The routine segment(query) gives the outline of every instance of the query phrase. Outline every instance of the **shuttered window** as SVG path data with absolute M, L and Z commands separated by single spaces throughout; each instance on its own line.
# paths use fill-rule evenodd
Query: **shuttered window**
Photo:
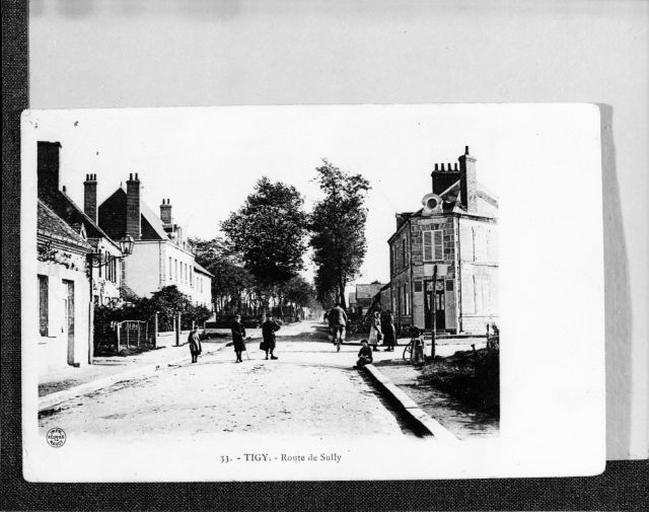
M 428 230 L 423 232 L 424 252 L 424 261 L 429 261 L 442 260 L 444 257 L 443 230 Z
M 49 309 L 48 305 L 49 297 L 49 288 L 48 277 L 43 275 L 38 275 L 39 295 L 39 331 L 41 336 L 48 336 L 49 314 Z

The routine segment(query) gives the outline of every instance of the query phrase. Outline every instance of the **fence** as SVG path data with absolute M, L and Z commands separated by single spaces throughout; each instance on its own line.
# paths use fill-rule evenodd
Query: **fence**
M 109 356 L 117 354 L 125 350 L 133 350 L 137 351 L 165 347 L 183 345 L 186 341 L 189 333 L 194 325 L 189 316 L 180 314 L 171 320 L 161 319 L 157 313 L 148 320 L 135 320 L 131 319 L 99 323 L 95 326 L 94 341 L 94 356 Z
M 115 329 L 116 335 L 117 350 L 118 354 L 123 348 L 135 348 L 139 349 L 143 346 L 148 346 L 154 344 L 154 342 L 149 336 L 149 329 L 148 322 L 137 320 L 126 320 L 116 323 Z

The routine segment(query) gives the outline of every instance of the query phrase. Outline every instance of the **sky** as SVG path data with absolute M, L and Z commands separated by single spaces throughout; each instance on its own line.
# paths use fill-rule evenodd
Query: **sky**
M 467 144 L 477 160 L 477 179 L 497 195 L 499 167 L 508 161 L 507 145 L 513 133 L 525 124 L 526 110 L 496 105 L 421 105 L 399 106 L 360 105 L 356 106 L 271 106 L 141 109 L 96 109 L 33 111 L 28 124 L 36 140 L 58 141 L 62 144 L 60 180 L 75 201 L 83 206 L 83 182 L 88 172 L 98 175 L 98 199 L 101 204 L 133 172 L 138 172 L 142 186 L 143 199 L 156 213 L 163 198 L 169 198 L 173 207 L 172 214 L 190 236 L 209 238 L 220 235 L 220 222 L 241 206 L 261 176 L 294 185 L 304 197 L 307 210 L 322 196 L 314 180 L 315 170 L 324 157 L 347 173 L 360 173 L 368 179 L 372 187 L 367 198 L 368 216 L 366 230 L 368 251 L 357 282 L 388 281 L 389 255 L 387 241 L 395 229 L 395 212 L 418 210 L 423 196 L 431 190 L 430 173 L 436 162 L 456 162 Z M 313 270 L 307 255 L 305 276 L 311 277 Z

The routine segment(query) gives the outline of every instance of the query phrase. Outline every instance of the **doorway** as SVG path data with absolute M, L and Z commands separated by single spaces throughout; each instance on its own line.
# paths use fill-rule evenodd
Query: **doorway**
M 75 365 L 75 346 L 74 342 L 75 326 L 74 282 L 69 280 L 62 280 L 63 288 L 63 327 L 64 339 L 67 339 L 67 363 L 71 365 Z
M 446 328 L 446 316 L 445 312 L 446 306 L 444 286 L 444 282 L 440 280 L 435 285 L 432 280 L 425 281 L 424 305 L 425 319 L 425 329 L 433 329 L 433 312 L 434 310 L 435 324 L 436 331 L 444 331 Z

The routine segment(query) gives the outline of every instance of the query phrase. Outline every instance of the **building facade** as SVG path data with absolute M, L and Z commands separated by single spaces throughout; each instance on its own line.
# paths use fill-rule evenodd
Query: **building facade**
M 108 235 L 117 239 L 130 235 L 135 241 L 132 254 L 123 261 L 123 279 L 128 288 L 140 296 L 147 296 L 167 286 L 174 285 L 183 293 L 189 296 L 195 304 L 203 304 L 212 310 L 211 279 L 212 275 L 205 269 L 196 263 L 194 256 L 180 226 L 172 218 L 172 207 L 169 199 L 163 199 L 159 216 L 151 210 L 141 198 L 141 184 L 137 173 L 131 173 L 125 187 L 120 186 L 98 207 L 98 222 Z
M 90 292 L 87 263 L 87 256 L 93 249 L 87 240 L 83 231 L 78 232 L 57 215 L 39 198 L 37 206 L 37 269 L 36 284 L 38 292 L 38 334 L 33 338 L 38 340 L 39 374 L 50 369 L 67 365 L 80 366 L 87 363 L 91 354 L 92 341 L 91 332 L 91 309 L 89 297 Z
M 122 283 L 122 267 L 119 261 L 124 257 L 119 244 L 99 227 L 97 220 L 96 195 L 96 175 L 88 174 L 84 183 L 84 208 L 82 209 L 68 196 L 64 186 L 60 184 L 61 143 L 57 142 L 39 141 L 37 150 L 38 196 L 54 213 L 77 232 L 83 230 L 86 240 L 92 247 L 93 261 L 102 263 L 93 265 L 90 271 L 93 304 L 102 305 L 119 302 Z
M 467 148 L 455 164 L 436 164 L 431 174 L 433 190 L 422 198 L 423 208 L 415 212 L 397 213 L 396 218 L 396 232 L 389 238 L 390 258 L 390 302 L 397 323 L 404 327 L 412 325 L 430 330 L 434 327 L 439 332 L 484 334 L 486 324 L 496 320 L 498 313 L 497 199 L 476 181 L 476 161 Z

